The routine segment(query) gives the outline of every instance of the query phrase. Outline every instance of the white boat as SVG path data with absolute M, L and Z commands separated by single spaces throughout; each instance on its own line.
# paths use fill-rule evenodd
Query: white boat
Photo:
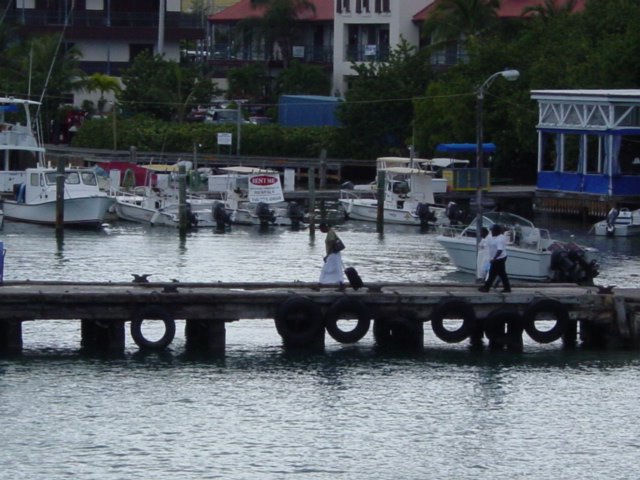
M 58 170 L 53 168 L 38 167 L 25 169 L 26 181 L 18 186 L 14 198 L 4 200 L 3 205 L 4 215 L 6 219 L 40 224 L 53 225 L 57 223 L 57 184 Z M 106 214 L 109 208 L 113 203 L 113 199 L 105 192 L 99 188 L 97 176 L 95 170 L 88 168 L 65 168 L 64 175 L 63 213 L 64 225 L 98 227 L 102 225 Z
M 219 169 L 225 174 L 211 175 L 208 180 L 209 192 L 221 193 L 224 198 L 222 203 L 231 223 L 246 225 L 258 225 L 265 226 L 272 225 L 298 227 L 305 226 L 304 213 L 299 205 L 295 201 L 285 202 L 278 171 L 274 170 L 242 166 L 232 166 Z
M 171 179 L 171 172 L 177 172 L 178 167 L 174 165 L 146 165 L 147 172 L 146 186 L 139 186 L 129 190 L 124 189 L 118 190 L 115 194 L 114 210 L 118 217 L 123 220 L 146 224 L 176 227 L 180 226 L 180 210 L 179 189 Z M 215 200 L 198 195 L 187 193 L 186 198 L 187 220 L 190 227 L 211 227 L 216 225 L 213 216 L 213 209 Z
M 3 201 L 3 217 L 10 220 L 52 225 L 56 224 L 57 185 L 56 187 L 57 170 L 49 167 L 43 167 L 45 150 L 38 139 L 32 120 L 30 108 L 40 106 L 39 102 L 9 97 L 0 97 L 0 149 L 3 159 L 2 171 L 0 173 L 0 191 L 13 197 Z M 113 201 L 108 194 L 100 189 L 95 170 L 87 168 L 66 168 L 65 173 L 63 201 L 63 217 L 65 225 L 100 226 L 103 222 L 107 210 Z M 23 168 L 26 164 L 31 168 Z
M 433 173 L 423 169 L 406 166 L 409 159 L 402 157 L 382 157 L 377 159 L 377 174 L 384 172 L 385 179 L 384 192 L 383 215 L 385 223 L 422 226 L 431 225 L 446 225 L 450 223 L 444 206 L 436 205 L 434 200 L 433 181 Z M 339 201 L 344 211 L 346 218 L 351 219 L 376 222 L 378 215 L 378 201 L 376 197 L 376 187 L 372 183 L 370 188 L 341 189 Z
M 620 210 L 613 208 L 609 213 L 606 218 L 594 224 L 593 229 L 596 235 L 600 236 L 621 237 L 635 236 L 640 234 L 640 209 L 631 211 L 627 208 L 621 208 Z
M 599 252 L 594 248 L 581 246 L 571 242 L 563 242 L 552 239 L 547 230 L 536 228 L 532 222 L 515 214 L 500 212 L 488 212 L 483 215 L 482 225 L 490 230 L 492 225 L 497 224 L 503 227 L 508 240 L 507 249 L 508 259 L 506 263 L 507 274 L 510 278 L 535 281 L 558 281 L 589 284 L 598 273 L 597 257 Z M 453 264 L 460 270 L 475 274 L 477 266 L 476 235 L 476 220 L 460 231 L 450 227 L 444 227 L 436 239 L 446 250 Z

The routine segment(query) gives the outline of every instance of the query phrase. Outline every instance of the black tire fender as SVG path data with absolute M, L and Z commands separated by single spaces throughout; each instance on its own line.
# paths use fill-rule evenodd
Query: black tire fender
M 561 338 L 566 331 L 570 320 L 568 310 L 561 302 L 551 299 L 544 299 L 535 301 L 526 308 L 523 315 L 524 328 L 530 338 L 539 343 L 550 343 Z M 555 324 L 549 330 L 540 330 L 536 325 L 537 316 L 542 313 L 549 313 L 555 320 Z
M 446 300 L 435 307 L 431 315 L 431 326 L 434 333 L 439 339 L 448 343 L 457 343 L 462 341 L 469 337 L 474 330 L 477 321 L 475 313 L 472 306 L 467 302 L 460 300 Z M 458 318 L 462 320 L 460 327 L 454 330 L 450 330 L 445 327 L 444 322 L 445 318 Z
M 176 329 L 175 322 L 173 318 L 165 308 L 158 306 L 148 306 L 141 309 L 135 318 L 131 320 L 130 331 L 131 335 L 134 341 L 140 348 L 149 349 L 164 349 L 172 342 L 175 337 Z M 153 341 L 146 338 L 142 332 L 142 325 L 145 320 L 161 320 L 164 324 L 164 334 L 160 339 Z
M 392 314 L 383 315 L 375 318 L 373 326 L 373 333 L 376 344 L 382 347 L 394 346 L 409 342 L 410 344 L 418 336 L 422 339 L 421 323 L 417 320 L 415 312 L 408 310 L 401 310 Z
M 320 307 L 308 297 L 304 296 L 295 296 L 287 299 L 278 307 L 275 319 L 275 323 L 277 331 L 287 345 L 294 346 L 304 346 L 309 344 L 323 332 L 324 326 L 324 322 Z
M 513 344 L 517 342 L 521 342 L 523 329 L 522 324 L 522 320 L 517 311 L 504 309 L 499 309 L 491 312 L 484 320 L 484 331 L 486 336 L 490 341 L 505 345 Z
M 325 315 L 325 327 L 330 336 L 337 341 L 341 343 L 356 343 L 364 337 L 370 328 L 371 316 L 368 307 L 360 300 L 352 297 L 344 296 L 335 301 L 329 308 Z M 350 330 L 342 330 L 338 325 L 339 320 L 345 318 L 343 314 L 354 314 L 357 322 L 354 328 Z

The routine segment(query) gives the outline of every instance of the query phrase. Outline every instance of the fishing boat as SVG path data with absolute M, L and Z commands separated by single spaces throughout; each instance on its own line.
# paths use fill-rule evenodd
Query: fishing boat
M 119 219 L 152 225 L 176 227 L 180 226 L 180 201 L 179 190 L 174 178 L 178 170 L 178 165 L 153 164 L 144 166 L 146 173 L 144 186 L 139 186 L 128 189 L 119 189 L 115 194 L 115 200 L 114 209 Z M 191 193 L 186 193 L 184 198 L 188 227 L 212 227 L 216 225 L 213 216 L 214 199 Z
M 59 174 L 56 168 L 38 166 L 39 167 L 25 169 L 26 181 L 18 185 L 14 197 L 10 199 L 5 199 L 3 203 L 4 216 L 10 220 L 49 225 L 56 225 L 58 212 L 57 207 L 57 179 Z M 95 169 L 86 168 L 70 168 L 64 169 L 63 218 L 63 224 L 67 226 L 77 226 L 98 227 L 102 225 L 106 214 L 109 208 L 113 203 L 113 198 L 100 189 Z
M 596 235 L 600 236 L 617 237 L 624 237 L 640 235 L 640 209 L 631 211 L 627 208 L 612 208 L 609 212 L 606 218 L 594 224 L 592 228 Z
M 231 223 L 244 225 L 279 226 L 301 227 L 306 225 L 304 212 L 299 204 L 295 201 L 285 202 L 279 173 L 275 170 L 244 166 L 221 167 L 222 174 L 210 175 L 208 179 L 209 192 L 223 194 L 224 200 L 218 204 L 223 205 L 226 217 Z M 220 206 L 214 213 L 215 221 L 219 223 L 226 220 L 219 217 Z
M 40 106 L 39 102 L 11 97 L 0 97 L 0 150 L 3 154 L 3 168 L 0 174 L 0 190 L 12 196 L 3 201 L 3 212 L 6 219 L 40 224 L 55 225 L 60 218 L 64 225 L 81 226 L 101 226 L 106 213 L 113 201 L 106 192 L 100 189 L 95 169 L 70 167 L 64 169 L 64 192 L 61 197 L 63 209 L 57 212 L 57 183 L 58 171 L 50 166 L 45 166 L 45 150 L 37 136 L 32 120 L 30 108 Z
M 446 207 L 435 204 L 433 186 L 433 173 L 420 168 L 410 167 L 409 159 L 402 157 L 379 157 L 376 162 L 377 172 L 377 179 L 384 172 L 383 219 L 385 223 L 395 224 L 425 226 L 430 225 L 446 225 L 450 223 L 449 219 L 446 214 Z M 339 201 L 347 219 L 377 222 L 378 216 L 378 200 L 376 196 L 376 189 L 373 184 L 368 188 L 341 188 Z
M 582 246 L 572 242 L 564 242 L 552 239 L 548 230 L 538 228 L 530 221 L 515 214 L 504 212 L 488 212 L 483 215 L 482 225 L 490 230 L 492 225 L 497 224 L 501 226 L 507 239 L 507 248 L 508 259 L 506 263 L 507 274 L 510 278 L 533 281 L 555 281 L 590 284 L 598 274 L 598 251 L 594 248 Z M 475 274 L 477 268 L 476 221 L 461 230 L 444 226 L 437 240 L 446 250 L 452 262 L 459 270 Z

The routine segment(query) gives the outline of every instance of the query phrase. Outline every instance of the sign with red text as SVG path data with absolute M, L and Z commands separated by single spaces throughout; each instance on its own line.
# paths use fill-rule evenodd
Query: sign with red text
M 279 176 L 278 174 L 258 174 L 249 176 L 248 189 L 249 202 L 256 203 L 262 202 L 267 203 L 275 203 L 284 201 L 284 198 Z

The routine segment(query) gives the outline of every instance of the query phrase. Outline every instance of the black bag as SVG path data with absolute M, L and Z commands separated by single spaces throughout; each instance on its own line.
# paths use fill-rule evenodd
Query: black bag
M 345 249 L 345 246 L 341 239 L 338 237 L 336 237 L 336 239 L 334 242 L 333 249 L 333 253 L 337 253 Z
M 355 268 L 349 267 L 344 270 L 344 272 L 348 279 L 351 286 L 354 290 L 358 290 L 358 289 L 363 287 L 364 285 L 362 280 Z

